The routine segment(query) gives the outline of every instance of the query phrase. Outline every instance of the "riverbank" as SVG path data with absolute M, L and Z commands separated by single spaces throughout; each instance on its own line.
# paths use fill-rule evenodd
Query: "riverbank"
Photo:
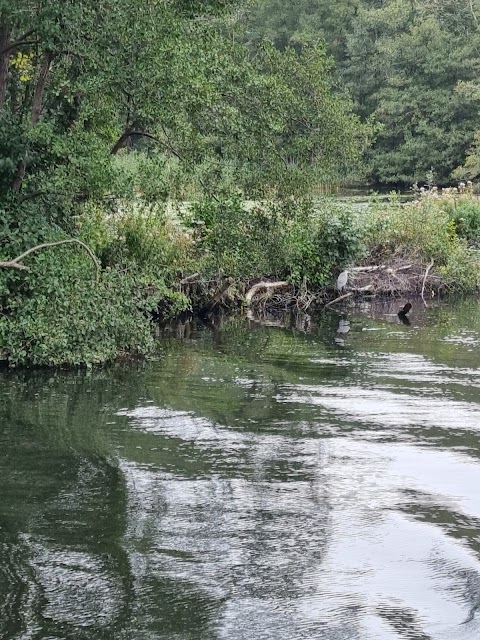
M 69 233 L 48 225 L 38 237 L 40 245 L 50 242 L 56 246 L 44 246 L 15 262 L 15 258 L 30 248 L 16 244 L 3 250 L 1 274 L 0 352 L 9 365 L 87 365 L 109 361 L 128 355 L 143 356 L 153 350 L 155 326 L 186 313 L 208 316 L 221 310 L 302 311 L 332 303 L 341 296 L 348 302 L 368 297 L 423 295 L 424 299 L 454 293 L 474 294 L 480 288 L 480 203 L 471 193 L 432 190 L 407 203 L 391 198 L 389 202 L 371 200 L 369 207 L 360 210 L 333 198 L 316 201 L 291 199 L 245 206 L 241 198 L 211 199 L 178 208 L 116 201 L 108 208 L 90 203 L 84 204 Z M 348 269 L 348 280 L 342 291 L 335 290 L 338 274 Z

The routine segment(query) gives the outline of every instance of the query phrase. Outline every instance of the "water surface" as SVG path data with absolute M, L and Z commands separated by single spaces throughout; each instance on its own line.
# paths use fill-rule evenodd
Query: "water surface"
M 291 329 L 238 319 L 225 321 L 221 327 L 196 329 L 186 324 L 162 341 L 161 354 L 152 362 L 85 373 L 43 372 L 0 373 L 0 639 L 265 640 L 424 640 L 479 639 L 480 631 L 480 304 L 472 302 L 428 309 L 415 304 L 409 327 L 397 321 L 396 305 L 369 307 L 344 319 L 333 313 L 315 320 L 300 317 Z

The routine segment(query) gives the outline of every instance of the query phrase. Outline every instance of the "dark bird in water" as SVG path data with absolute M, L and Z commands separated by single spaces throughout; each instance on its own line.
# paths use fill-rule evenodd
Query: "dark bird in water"
M 402 323 L 406 325 L 410 325 L 411 324 L 409 319 L 408 314 L 412 308 L 412 304 L 410 303 L 406 303 L 403 308 L 399 310 L 398 314 L 397 314 Z

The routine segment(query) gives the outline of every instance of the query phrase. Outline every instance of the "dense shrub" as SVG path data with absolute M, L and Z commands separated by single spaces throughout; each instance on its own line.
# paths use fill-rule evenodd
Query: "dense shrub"
M 173 235 L 151 209 L 133 214 L 130 210 L 115 218 L 94 207 L 89 207 L 76 223 L 81 237 L 97 251 L 103 263 L 97 283 L 94 265 L 86 253 L 74 245 L 44 249 L 26 258 L 25 263 L 32 270 L 28 272 L 11 269 L 0 269 L 0 352 L 12 364 L 52 365 L 103 362 L 125 354 L 145 354 L 152 346 L 151 317 L 171 317 L 188 308 L 189 301 L 180 293 L 166 284 L 166 279 L 173 280 L 183 245 L 171 242 Z M 11 243 L 9 254 L 2 257 L 9 259 L 26 247 L 43 240 L 56 240 L 66 237 L 59 231 L 54 235 L 50 226 L 50 235 L 35 233 L 27 227 L 27 233 Z M 177 234 L 185 242 L 185 234 Z
M 360 222 L 357 215 L 351 210 L 336 204 L 331 200 L 326 200 L 319 204 L 299 209 L 298 214 L 294 219 L 290 230 L 287 247 L 288 262 L 290 270 L 289 277 L 297 284 L 304 283 L 312 289 L 324 286 L 332 283 L 340 271 L 360 257 L 363 251 Z
M 288 199 L 281 201 L 248 206 L 238 197 L 220 202 L 209 200 L 201 202 L 193 208 L 190 224 L 195 230 L 200 262 L 205 272 L 212 274 L 219 272 L 246 280 L 265 276 L 288 279 L 295 284 L 304 284 L 311 288 L 329 284 L 339 271 L 361 254 L 361 235 L 357 216 L 349 210 L 327 201 L 320 204 L 305 200 Z
M 81 236 L 94 251 L 104 267 L 149 273 L 156 277 L 162 277 L 167 283 L 174 283 L 182 270 L 189 270 L 193 257 L 192 234 L 185 228 L 171 211 L 167 213 L 165 206 L 138 202 L 122 202 L 116 206 L 114 211 L 107 215 L 104 209 L 95 205 L 87 206 L 77 222 L 77 228 Z
M 469 234 L 474 238 L 475 219 L 474 215 L 463 229 L 460 224 L 462 219 L 454 215 L 454 211 L 474 211 L 478 205 L 471 198 L 457 204 L 452 197 L 425 196 L 415 201 L 403 204 L 395 200 L 388 205 L 377 205 L 366 215 L 364 227 L 364 238 L 370 261 L 379 264 L 399 257 L 413 263 L 417 262 L 428 264 L 433 258 L 436 272 L 440 273 L 450 291 L 472 292 L 480 286 L 480 264 L 477 254 L 471 250 L 467 241 Z
M 469 245 L 476 248 L 480 248 L 480 201 L 470 196 L 456 199 L 445 199 L 442 206 L 454 224 L 456 234 L 461 238 L 465 239 Z

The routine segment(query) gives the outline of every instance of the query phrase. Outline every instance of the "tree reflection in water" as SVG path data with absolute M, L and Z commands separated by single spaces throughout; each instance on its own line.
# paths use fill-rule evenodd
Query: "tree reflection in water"
M 476 637 L 479 575 L 478 534 L 480 511 L 474 487 L 478 486 L 480 382 L 472 343 L 480 333 L 471 305 L 463 310 L 428 309 L 407 328 L 382 319 L 383 310 L 348 318 L 348 347 L 337 351 L 332 343 L 340 322 L 334 313 L 290 328 L 264 327 L 237 319 L 199 333 L 194 325 L 181 331 L 186 342 L 165 338 L 157 362 L 112 368 L 87 374 L 39 372 L 3 374 L 0 383 L 0 638 L 109 638 L 228 639 L 359 638 L 449 638 L 459 627 L 467 640 Z

